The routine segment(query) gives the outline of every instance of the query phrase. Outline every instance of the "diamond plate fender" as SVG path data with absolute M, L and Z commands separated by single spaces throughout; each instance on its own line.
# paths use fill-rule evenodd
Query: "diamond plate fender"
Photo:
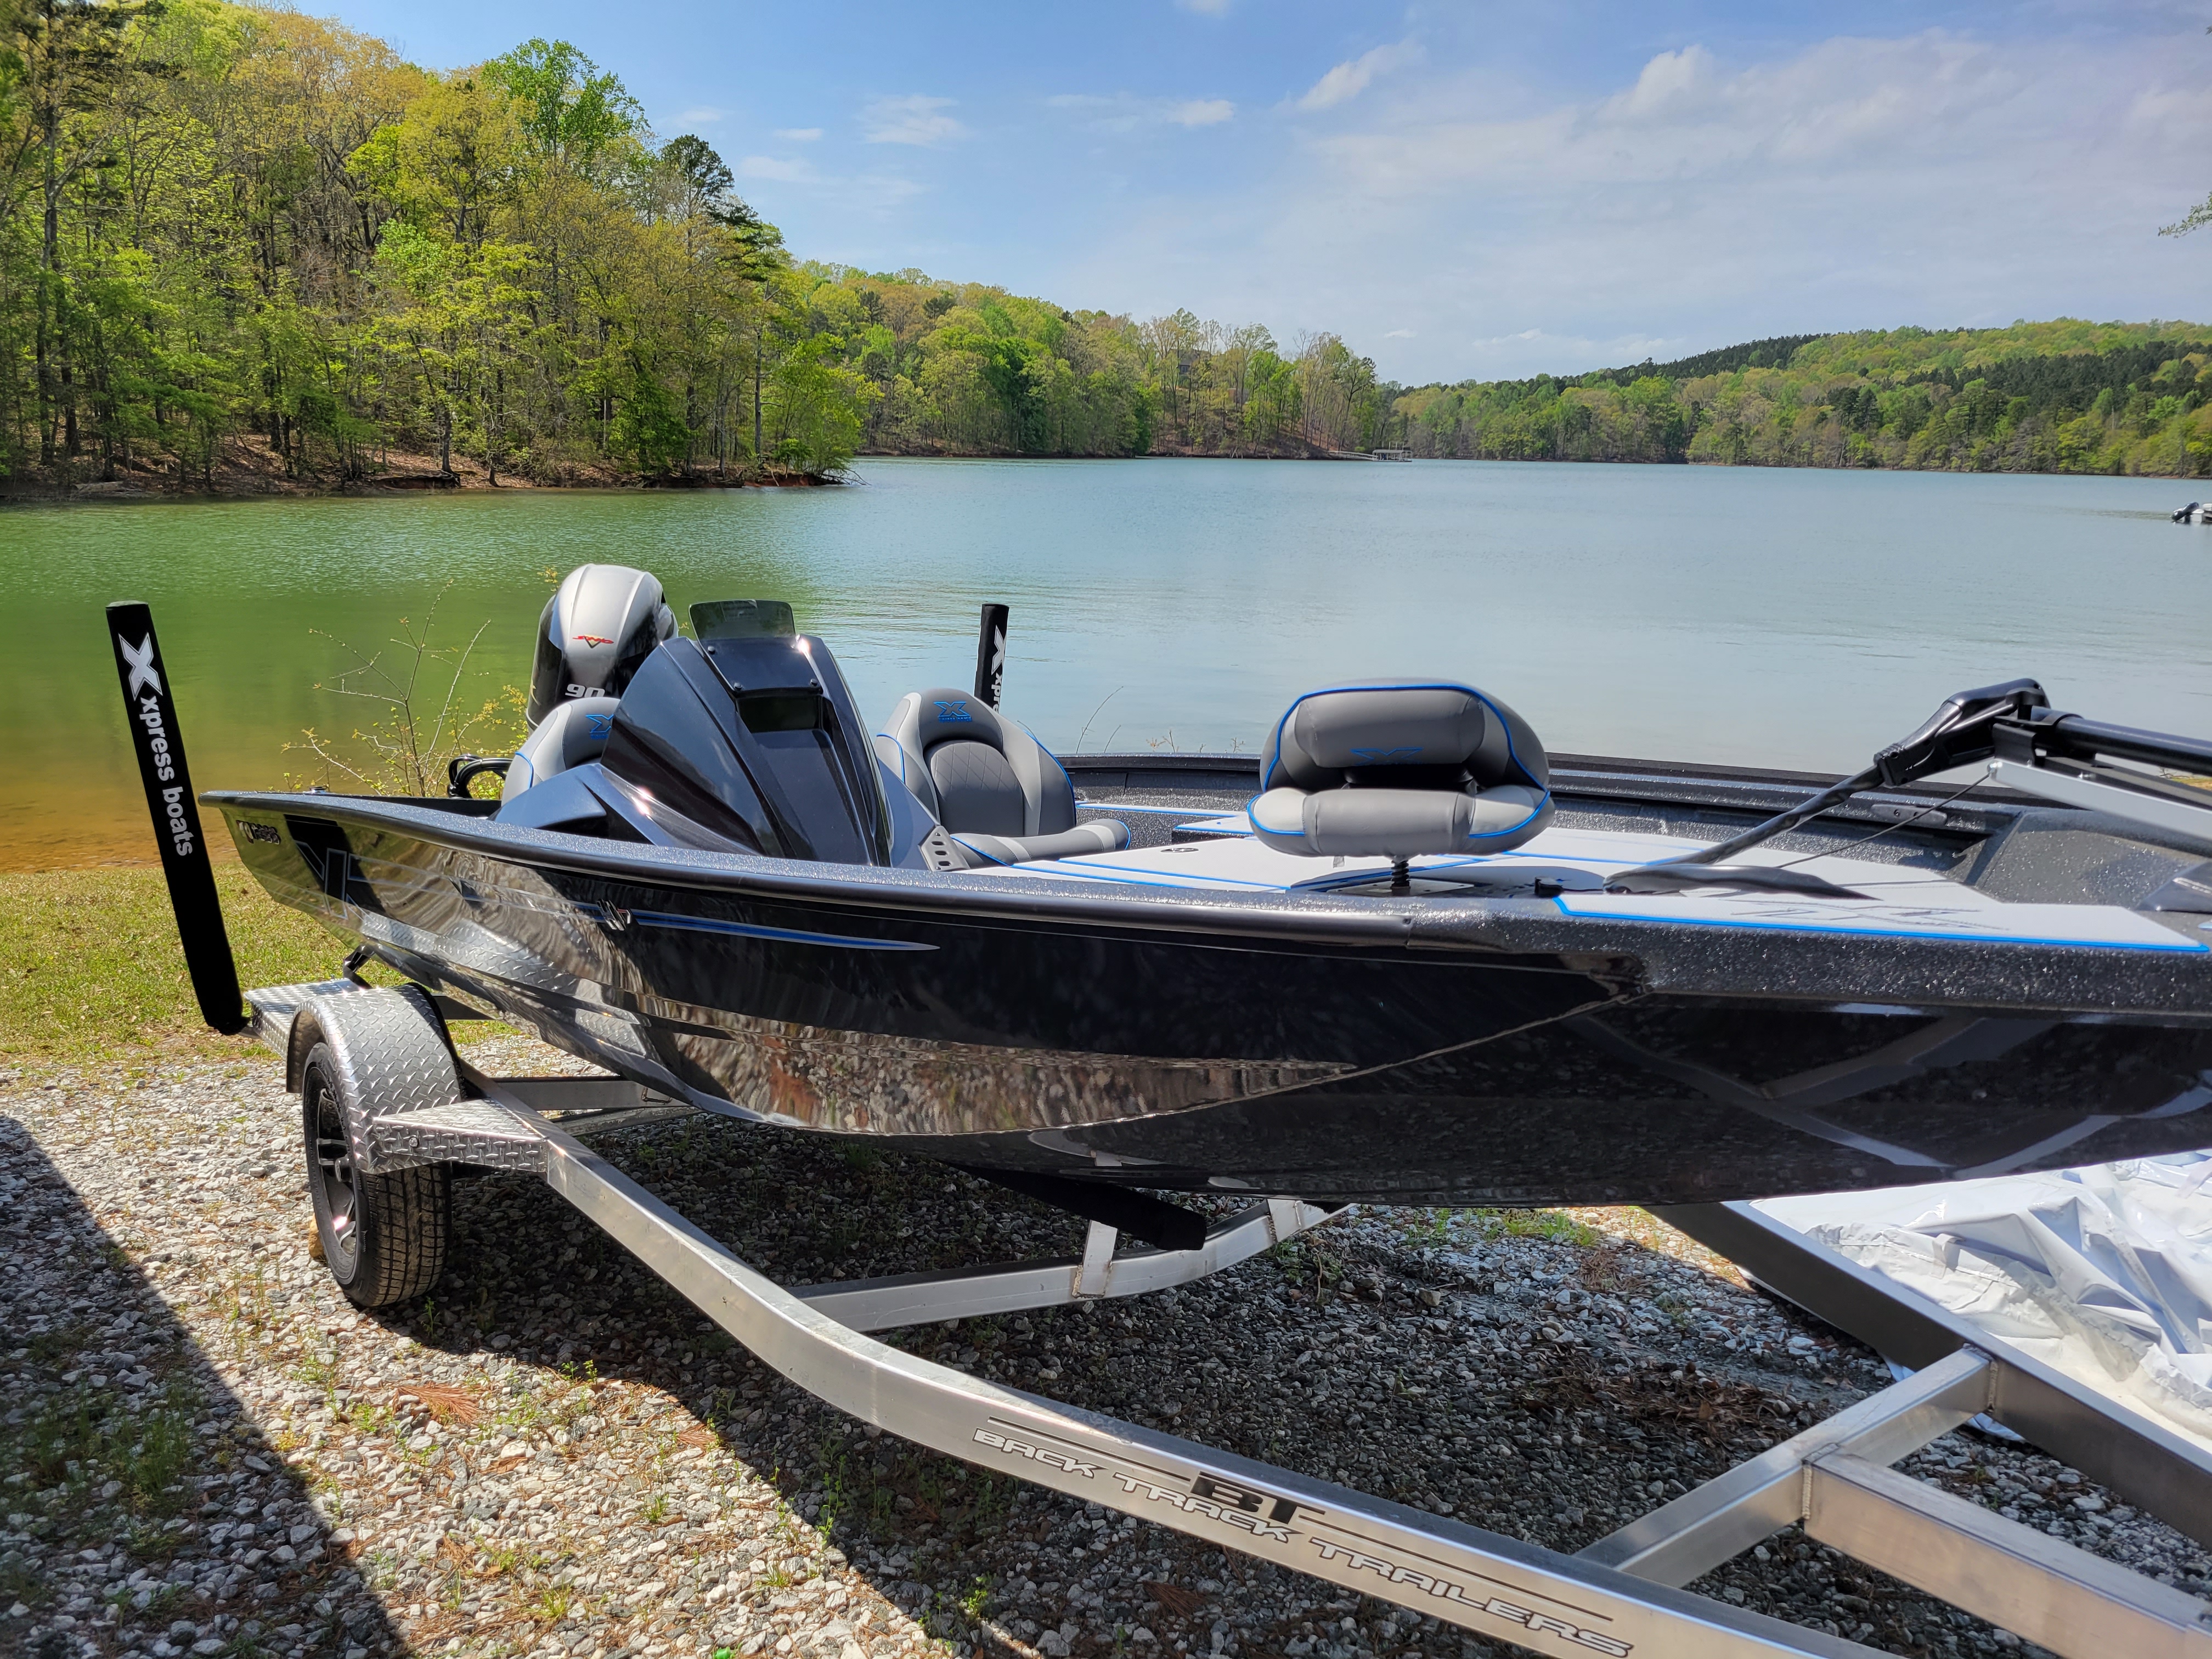
M 436 1160 L 405 1156 L 392 1165 L 378 1161 L 382 1137 L 373 1128 L 378 1120 L 452 1105 L 464 1096 L 442 1022 L 428 998 L 419 988 L 355 989 L 311 997 L 294 1017 L 289 1047 L 303 1059 L 318 1039 L 330 1045 L 339 1104 L 356 1168 L 368 1175 Z
M 543 1176 L 545 1167 L 545 1137 L 503 1107 L 485 1100 L 465 1100 L 420 1110 L 386 1114 L 371 1121 L 369 1131 L 375 1170 L 381 1171 L 436 1163 L 462 1163 L 493 1170 Z

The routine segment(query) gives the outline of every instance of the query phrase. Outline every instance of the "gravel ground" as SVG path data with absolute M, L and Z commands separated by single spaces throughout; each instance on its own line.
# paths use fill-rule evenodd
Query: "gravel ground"
M 272 1060 L 0 1079 L 0 1652 L 35 1656 L 519 1654 L 811 1656 L 870 1659 L 913 1653 L 1327 1659 L 1503 1653 L 1450 1627 L 921 1450 L 825 1409 L 759 1365 L 532 1179 L 490 1176 L 459 1188 L 453 1265 L 432 1297 L 374 1317 L 351 1310 L 313 1259 L 295 1104 Z M 1872 1355 L 1751 1291 L 1733 1269 L 1638 1211 L 1522 1214 L 1368 1212 L 1194 1286 L 1146 1298 L 908 1332 L 904 1346 L 944 1363 L 1569 1551 L 1887 1381 Z M 603 1138 L 602 1151 L 753 1261 L 789 1283 L 1074 1251 L 1080 1224 L 959 1175 L 793 1133 L 699 1121 Z M 1790 1531 L 1694 1588 L 1903 1655 L 2022 1651 L 2023 1645 Z M 2033 1451 L 1954 1434 L 1904 1466 L 1960 1494 L 2201 1595 L 2212 1586 L 2206 1553 Z M 491 1070 L 544 1070 L 549 1052 L 513 1039 L 471 1050 Z

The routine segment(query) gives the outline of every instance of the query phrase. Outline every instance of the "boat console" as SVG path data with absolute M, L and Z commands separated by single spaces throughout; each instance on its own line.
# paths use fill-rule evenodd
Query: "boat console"
M 1780 842 L 1863 794 L 1988 762 L 1991 781 L 2123 823 L 2181 849 L 2212 844 L 2212 797 L 2174 776 L 2212 774 L 2212 745 L 2099 725 L 2050 710 L 2040 686 L 2025 679 L 1961 693 L 1866 769 L 1717 842 L 1642 835 L 1573 805 L 1559 821 L 1549 757 L 1529 723 L 1494 696 L 1455 679 L 1378 678 L 1332 685 L 1297 696 L 1267 734 L 1254 790 L 1186 811 L 1075 787 L 1062 763 L 985 695 L 939 686 L 907 694 L 872 733 L 827 644 L 799 632 L 788 604 L 733 599 L 691 607 L 692 638 L 678 637 L 659 582 L 643 571 L 590 565 L 570 574 L 542 618 L 531 701 L 534 728 L 506 768 L 496 823 L 662 847 L 939 872 L 1042 877 L 1111 890 L 1551 900 L 1565 914 L 1723 927 L 1778 921 L 1777 895 L 1794 902 L 1793 925 L 1889 938 L 2014 938 L 2162 951 L 2205 948 L 2150 917 L 2204 907 L 2170 854 L 2148 855 L 2158 896 L 2107 913 L 2070 894 L 2003 891 L 1972 860 L 1890 867 L 1908 826 L 1943 822 L 1949 801 L 1905 810 L 1884 854 Z M 1160 813 L 1174 816 L 1173 844 L 1159 845 Z
M 694 637 L 662 641 L 613 691 L 552 708 L 510 763 L 497 821 L 669 846 L 859 865 L 926 864 L 919 847 L 936 826 L 917 810 L 902 812 L 884 788 L 856 705 L 830 651 L 820 640 L 797 633 L 789 605 L 773 601 L 728 601 L 693 606 Z
M 645 573 L 597 565 L 572 574 L 541 621 L 539 661 L 531 702 L 535 727 L 507 765 L 497 822 L 635 842 L 825 861 L 951 871 L 997 867 L 1120 850 L 1130 843 L 1127 826 L 1109 819 L 1079 823 L 1074 790 L 1060 764 L 1022 726 L 972 695 L 940 688 L 908 694 L 871 738 L 828 645 L 799 631 L 787 603 L 737 599 L 692 606 L 693 638 L 673 637 L 673 622 L 645 650 L 622 656 L 611 641 L 643 640 L 667 614 L 659 583 Z M 548 645 L 559 629 L 574 633 L 573 649 Z

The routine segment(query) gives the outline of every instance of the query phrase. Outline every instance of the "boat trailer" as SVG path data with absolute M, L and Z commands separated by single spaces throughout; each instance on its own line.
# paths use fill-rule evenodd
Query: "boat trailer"
M 1871 1655 L 1877 1650 L 1680 1589 L 1787 1526 L 2070 1659 L 2212 1659 L 2212 1606 L 1895 1471 L 1890 1464 L 1984 1413 L 2202 1542 L 2212 1543 L 2212 1456 L 1741 1203 L 1663 1208 L 1655 1212 L 1818 1316 L 1915 1372 L 1571 1556 L 974 1376 L 876 1341 L 867 1332 L 1138 1294 L 1205 1278 L 1329 1220 L 1332 1212 L 1297 1200 L 1266 1199 L 1213 1224 L 1196 1248 L 1121 1249 L 1119 1229 L 1092 1219 L 1081 1256 L 793 1287 L 775 1283 L 586 1146 L 591 1134 L 707 1114 L 615 1078 L 489 1077 L 456 1057 L 443 1022 L 475 1012 L 416 988 L 372 988 L 346 979 L 248 992 L 255 1033 L 286 1060 L 288 1086 L 299 1089 L 310 1051 L 334 1067 L 354 1170 L 367 1178 L 469 1167 L 537 1175 L 770 1368 L 830 1405 L 901 1437 L 1523 1648 L 1565 1659 Z M 442 1218 L 407 1254 L 427 1289 L 443 1255 Z

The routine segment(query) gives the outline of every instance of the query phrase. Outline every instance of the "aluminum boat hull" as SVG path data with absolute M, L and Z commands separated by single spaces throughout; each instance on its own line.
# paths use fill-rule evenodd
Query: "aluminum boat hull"
M 1593 920 L 1523 898 L 1450 902 L 1101 888 L 1031 871 L 1021 880 L 695 853 L 506 827 L 453 804 L 296 794 L 214 793 L 244 860 L 263 884 L 400 972 L 633 1079 L 714 1110 L 880 1143 L 968 1165 L 1076 1176 L 1132 1186 L 1415 1205 L 1682 1203 L 1874 1187 L 2162 1154 L 2212 1145 L 2212 956 L 2200 950 L 2135 951 Z M 1566 810 L 1594 823 L 1731 827 L 1803 787 L 1788 775 L 1565 762 L 1556 782 Z M 1069 762 L 1087 797 L 1231 800 L 1243 784 L 1235 759 L 1185 764 Z M 1998 806 L 1950 815 L 1948 834 L 1898 836 L 1899 857 L 1971 858 L 2034 811 Z

